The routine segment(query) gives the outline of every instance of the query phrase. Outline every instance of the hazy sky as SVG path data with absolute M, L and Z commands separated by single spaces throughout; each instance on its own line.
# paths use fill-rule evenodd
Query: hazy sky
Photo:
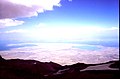
M 19 0 L 21 1 L 15 0 L 0 0 L 0 40 L 7 40 L 28 41 L 33 40 L 31 41 L 37 40 L 35 41 L 61 42 L 66 42 L 73 41 L 71 42 L 88 41 L 110 41 L 114 42 L 118 41 L 118 25 L 119 27 L 118 20 L 119 15 L 118 8 L 118 0 L 34 0 L 36 1 L 30 0 Z

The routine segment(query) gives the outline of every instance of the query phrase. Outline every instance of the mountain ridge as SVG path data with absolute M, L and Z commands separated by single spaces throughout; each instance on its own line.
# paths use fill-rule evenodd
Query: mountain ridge
M 111 61 L 104 63 L 97 64 L 93 64 L 77 63 L 72 65 L 68 65 L 62 66 L 56 63 L 52 62 L 42 62 L 34 60 L 30 60 L 16 59 L 12 59 L 6 60 L 0 56 L 0 79 L 118 79 L 119 73 L 118 75 L 119 71 L 119 60 L 117 61 Z M 108 66 L 109 67 L 104 67 L 104 66 Z

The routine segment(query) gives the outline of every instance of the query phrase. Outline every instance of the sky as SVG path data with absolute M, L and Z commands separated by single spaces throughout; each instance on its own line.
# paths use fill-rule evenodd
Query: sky
M 21 1 L 15 0 L 0 0 L 0 55 L 2 55 L 7 58 L 14 58 L 13 54 L 9 54 L 7 53 L 14 52 L 12 53 L 18 52 L 17 48 L 18 48 L 22 49 L 19 51 L 26 49 L 23 47 L 28 47 L 26 50 L 29 48 L 31 49 L 32 47 L 37 49 L 42 47 L 37 44 L 37 46 L 36 47 L 36 43 L 65 43 L 80 44 L 84 44 L 87 46 L 96 45 L 92 48 L 90 47 L 89 49 L 95 49 L 93 48 L 97 46 L 99 47 L 103 46 L 104 47 L 100 50 L 105 52 L 106 47 L 108 48 L 107 52 L 109 52 L 113 53 L 113 51 L 116 51 L 118 57 L 118 49 L 119 37 L 119 0 L 33 0 L 19 0 Z M 70 48 L 69 52 L 71 52 L 71 50 L 78 51 L 72 47 L 82 48 L 78 46 L 80 45 L 75 45 L 71 46 L 70 44 Z M 111 58 L 111 53 L 109 56 L 106 53 L 103 57 L 107 55 L 109 57 L 110 56 Z M 61 50 L 61 46 L 60 48 L 61 53 L 66 51 Z M 55 44 L 56 47 L 59 47 L 59 44 Z M 86 47 L 85 47 L 88 53 L 92 50 L 89 51 Z M 2 53 L 5 51 L 8 55 Z M 101 52 L 97 50 L 96 50 L 99 54 Z M 19 54 L 15 54 L 17 58 Z M 69 46 L 66 46 L 68 51 Z M 51 47 L 46 44 L 45 44 L 46 46 Z M 27 55 L 24 51 L 25 56 Z M 33 51 L 32 55 L 35 54 Z M 82 51 L 82 52 L 86 52 L 86 51 Z M 80 57 L 78 57 L 77 62 L 79 58 Z M 73 56 L 76 57 L 77 55 Z M 53 51 L 56 52 L 56 50 Z M 116 56 L 116 54 L 113 55 Z M 112 57 L 115 58 L 117 57 Z M 73 57 L 72 60 L 73 62 Z M 87 62 L 89 61 L 84 61 Z
M 81 40 L 88 41 L 94 40 L 101 41 L 117 41 L 118 39 L 118 27 L 119 25 L 118 20 L 119 16 L 118 7 L 118 0 L 48 0 L 50 1 L 44 0 L 46 1 L 41 0 L 37 0 L 34 2 L 31 0 L 29 2 L 22 0 L 23 1 L 9 0 L 0 0 L 0 26 L 0 34 L 1 34 L 0 38 L 4 40 L 18 40 L 16 41 L 25 40 L 25 38 L 28 42 L 29 40 L 46 41 L 52 42 L 71 41 L 83 41 Z

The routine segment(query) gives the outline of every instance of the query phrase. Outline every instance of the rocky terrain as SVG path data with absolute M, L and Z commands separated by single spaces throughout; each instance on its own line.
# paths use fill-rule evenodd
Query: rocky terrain
M 62 66 L 53 62 L 41 62 L 33 60 L 29 60 L 15 59 L 6 60 L 0 56 L 0 79 L 119 79 L 119 61 L 112 61 L 104 63 L 96 64 L 90 64 L 78 63 L 71 65 Z

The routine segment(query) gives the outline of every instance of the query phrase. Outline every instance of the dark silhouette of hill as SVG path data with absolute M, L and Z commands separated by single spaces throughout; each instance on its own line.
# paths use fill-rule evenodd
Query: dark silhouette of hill
M 41 62 L 33 60 L 29 60 L 15 59 L 6 60 L 4 59 L 0 56 L 0 79 L 118 79 L 119 73 L 119 61 L 112 61 L 104 63 L 98 64 L 90 64 L 78 63 L 71 65 L 62 66 L 56 63 L 52 62 Z M 89 67 L 93 68 L 94 69 L 89 69 Z M 103 66 L 108 66 L 109 64 L 109 67 L 105 67 Z M 99 68 L 102 67 L 104 68 Z M 98 71 L 97 69 L 98 67 Z

